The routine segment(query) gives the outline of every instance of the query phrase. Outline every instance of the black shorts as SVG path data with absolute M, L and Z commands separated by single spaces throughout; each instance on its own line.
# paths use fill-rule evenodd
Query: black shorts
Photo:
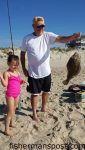
M 42 78 L 36 79 L 29 76 L 28 79 L 29 86 L 27 86 L 27 91 L 31 93 L 31 94 L 38 95 L 40 92 L 41 94 L 41 91 L 45 92 L 49 92 L 51 87 L 51 74 L 47 76 Z

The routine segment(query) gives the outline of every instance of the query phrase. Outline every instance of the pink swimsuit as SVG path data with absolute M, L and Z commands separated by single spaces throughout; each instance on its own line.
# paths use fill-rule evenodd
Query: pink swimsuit
M 20 75 L 16 76 L 14 76 L 10 74 L 10 77 L 8 77 L 8 84 L 6 93 L 6 97 L 11 97 L 11 96 L 15 98 L 20 95 Z

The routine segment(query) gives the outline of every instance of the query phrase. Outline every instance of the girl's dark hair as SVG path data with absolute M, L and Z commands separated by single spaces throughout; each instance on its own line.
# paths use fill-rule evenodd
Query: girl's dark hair
M 13 59 L 14 60 L 18 62 L 19 62 L 19 57 L 16 55 L 11 54 L 8 56 L 7 63 L 11 63 Z

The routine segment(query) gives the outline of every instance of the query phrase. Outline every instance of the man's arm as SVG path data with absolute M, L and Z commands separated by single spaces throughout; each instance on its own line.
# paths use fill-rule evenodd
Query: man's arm
M 77 39 L 80 38 L 80 32 L 76 32 L 78 33 L 74 33 L 73 35 L 69 36 L 58 36 L 55 41 L 56 42 L 62 43 L 66 43 Z
M 28 72 L 25 66 L 25 56 L 26 52 L 22 52 L 21 50 L 20 57 L 21 63 L 23 72 L 25 76 L 28 76 Z

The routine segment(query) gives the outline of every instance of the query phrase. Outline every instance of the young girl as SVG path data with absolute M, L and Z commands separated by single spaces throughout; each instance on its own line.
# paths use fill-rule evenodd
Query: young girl
M 9 129 L 10 125 L 12 127 L 14 127 L 13 119 L 17 105 L 19 100 L 20 92 L 20 84 L 23 84 L 24 82 L 22 79 L 21 81 L 20 74 L 18 71 L 19 61 L 19 57 L 15 55 L 9 55 L 8 58 L 7 63 L 9 67 L 7 71 L 6 72 L 5 71 L 3 75 L 0 73 L 1 82 L 4 87 L 7 87 L 6 94 L 5 94 L 7 106 L 8 110 L 6 119 L 5 124 L 5 134 L 7 135 L 11 135 Z

